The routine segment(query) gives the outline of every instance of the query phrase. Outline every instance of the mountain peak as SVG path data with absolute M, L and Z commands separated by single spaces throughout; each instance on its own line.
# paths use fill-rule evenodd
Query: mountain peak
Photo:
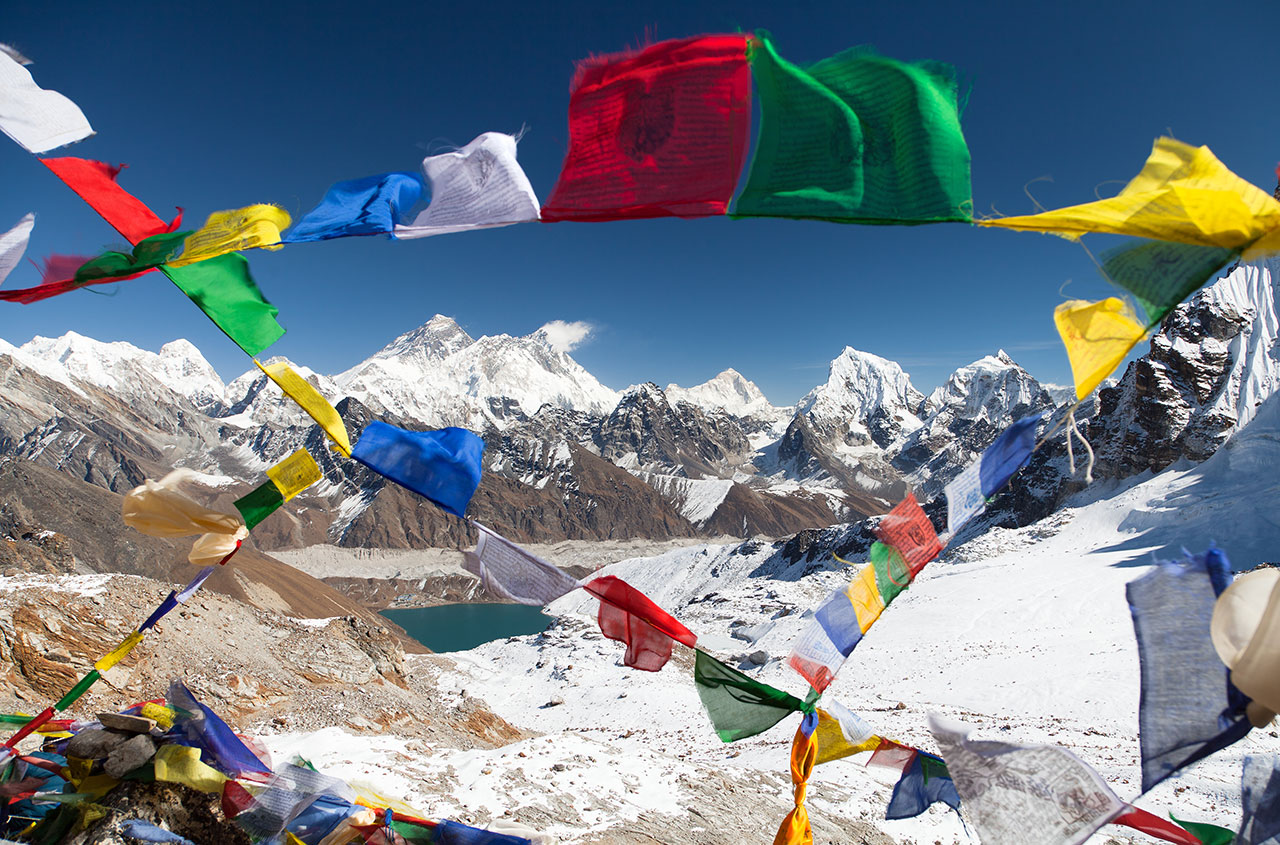
M 776 417 L 776 410 L 757 386 L 733 368 L 727 368 L 708 381 L 690 388 L 683 388 L 676 384 L 667 385 L 666 392 L 671 401 L 686 401 L 708 411 L 722 410 L 734 416 L 742 417 L 755 416 Z
M 912 415 L 925 398 L 911 383 L 909 377 L 897 363 L 873 354 L 846 346 L 830 365 L 828 382 L 814 389 L 802 402 L 802 410 L 828 410 L 861 419 L 882 408 L 886 410 L 901 409 Z
M 440 314 L 436 314 L 424 324 L 399 336 L 372 357 L 385 358 L 397 357 L 418 352 L 429 358 L 443 358 L 473 343 L 473 339 L 465 332 L 453 318 Z

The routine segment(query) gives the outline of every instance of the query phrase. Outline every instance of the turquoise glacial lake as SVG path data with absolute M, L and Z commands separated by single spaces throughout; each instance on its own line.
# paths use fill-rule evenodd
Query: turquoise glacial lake
M 413 638 L 436 653 L 467 650 L 485 643 L 513 636 L 539 633 L 550 625 L 552 618 L 542 613 L 541 608 L 518 604 L 470 603 L 418 608 L 385 609 L 382 614 L 403 628 Z

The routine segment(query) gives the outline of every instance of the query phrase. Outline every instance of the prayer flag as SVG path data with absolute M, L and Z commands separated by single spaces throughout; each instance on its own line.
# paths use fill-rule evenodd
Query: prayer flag
M 339 799 L 327 806 L 340 811 L 344 802 L 354 811 L 355 792 L 349 784 L 337 778 L 322 774 L 307 766 L 287 764 L 278 768 L 267 781 L 265 787 L 255 792 L 248 806 L 235 816 L 237 822 L 255 841 L 273 838 L 312 802 L 325 796 Z M 349 840 L 344 838 L 336 841 L 345 842 Z
M 1280 711 L 1280 569 L 1268 568 L 1253 571 L 1241 576 L 1222 592 L 1212 612 L 1210 632 L 1214 647 L 1218 655 L 1230 670 L 1230 680 L 1242 693 L 1273 713 Z
M 280 249 L 281 229 L 288 227 L 291 219 L 289 214 L 277 206 L 266 204 L 256 204 L 241 209 L 218 211 L 210 215 L 203 226 L 186 237 L 179 256 L 167 262 L 172 267 L 183 266 L 236 251 L 253 248 Z
M 982 842 L 1016 842 L 1022 845 L 1079 845 L 1128 806 L 1119 800 L 1096 772 L 1064 748 L 1040 745 L 1022 745 L 993 741 L 975 741 L 968 738 L 969 726 L 930 715 L 929 722 L 950 774 Z
M 835 701 L 827 701 L 817 712 L 819 720 L 814 734 L 817 750 L 815 766 L 867 751 L 875 751 L 882 739 L 875 735 L 870 725 Z
M 1054 233 L 1073 239 L 1090 232 L 1119 234 L 1241 251 L 1246 263 L 1280 248 L 1280 201 L 1228 170 L 1206 146 L 1197 148 L 1169 138 L 1158 138 L 1141 172 L 1115 197 L 1028 216 L 1009 217 L 980 221 L 978 225 Z
M 1145 833 L 1150 836 L 1181 845 L 1204 845 L 1199 837 L 1173 823 L 1133 805 L 1127 805 L 1123 813 L 1111 820 L 1111 824 L 1126 826 Z
M 279 489 L 272 481 L 268 480 L 237 500 L 233 503 L 242 516 L 246 526 L 250 531 L 254 528 L 284 503 L 284 498 Z
M 958 812 L 960 803 L 960 796 L 943 760 L 925 752 L 916 750 L 895 787 L 886 811 L 886 819 L 901 819 L 914 817 L 923 813 L 934 803 L 942 802 Z
M 947 530 L 953 535 L 970 519 L 984 510 L 986 499 L 982 492 L 981 477 L 981 458 L 966 467 L 963 471 L 945 486 L 944 491 L 948 507 L 947 520 Z
M 1218 579 L 1229 579 L 1231 570 L 1223 554 L 1202 555 L 1181 563 L 1162 563 L 1126 586 L 1126 595 L 1133 620 L 1140 659 L 1141 689 L 1139 723 L 1143 792 L 1148 791 L 1168 776 L 1237 740 L 1250 730 L 1239 701 L 1233 701 L 1226 668 L 1216 653 L 1210 637 L 1210 623 L 1216 598 L 1213 569 Z
M 304 379 L 284 361 L 264 365 L 255 360 L 255 364 L 290 398 L 315 421 L 336 445 L 337 449 L 346 457 L 350 457 L 351 445 L 344 423 L 336 410 L 309 382 Z
M 179 783 L 201 792 L 220 795 L 227 780 L 225 775 L 200 760 L 201 752 L 199 748 L 175 744 L 164 744 L 157 751 L 154 758 L 154 774 L 157 781 Z
M 909 492 L 904 499 L 882 518 L 874 530 L 879 540 L 897 550 L 905 562 L 912 580 L 926 564 L 935 559 L 942 549 L 942 545 L 928 517 L 920 506 L 913 494 Z
M 116 178 L 125 165 L 113 167 L 101 162 L 71 157 L 42 159 L 40 160 L 133 245 L 151 236 L 174 231 L 180 223 L 181 214 L 170 224 L 166 224 L 145 205 L 118 185 Z
M 989 498 L 999 491 L 1026 462 L 1034 451 L 1036 430 L 1044 414 L 1035 414 L 1017 420 L 1004 430 L 1001 434 L 983 453 L 980 460 L 981 491 L 984 497 Z
M 1245 755 L 1243 764 L 1242 787 L 1242 804 L 1243 816 L 1237 840 L 1238 845 L 1280 845 L 1280 756 Z
M 81 140 L 92 135 L 94 131 L 80 108 L 71 100 L 58 92 L 40 88 L 35 82 L 30 72 L 18 61 L 5 51 L 0 51 L 0 130 L 29 152 L 37 154 Z
M 1123 361 L 1133 347 L 1145 337 L 1147 331 L 1137 320 L 1129 305 L 1116 297 L 1096 302 L 1073 300 L 1061 304 L 1055 309 L 1054 320 L 1069 357 L 1078 399 L 1084 400 Z
M 867 762 L 867 766 L 876 766 L 891 769 L 898 772 L 900 776 L 906 772 L 916 755 L 917 749 L 889 739 L 881 737 L 880 742 Z
M 194 474 L 189 470 L 179 469 L 171 472 L 158 482 L 148 479 L 125 496 L 122 503 L 122 516 L 126 524 L 150 536 L 165 537 L 186 536 L 208 532 L 221 538 L 218 542 L 233 550 L 238 543 L 248 536 L 248 529 L 239 515 L 204 508 L 181 492 L 178 487 Z M 194 563 L 207 564 L 208 543 L 202 543 L 198 549 L 194 548 L 189 558 Z
M 279 490 L 284 500 L 288 501 L 323 477 L 319 466 L 306 449 L 300 449 L 266 470 L 266 474 Z
M 440 845 L 532 845 L 529 839 L 468 826 L 457 822 L 442 819 L 433 830 L 434 837 L 431 841 Z
M 723 742 L 731 742 L 759 734 L 769 729 L 791 712 L 810 711 L 817 694 L 812 692 L 809 700 L 803 702 L 787 693 L 756 681 L 697 649 L 695 656 L 695 682 L 697 691 L 718 735 Z
M 481 464 L 484 442 L 479 436 L 465 429 L 452 427 L 434 431 L 412 432 L 375 420 L 367 425 L 351 452 L 353 458 L 386 478 L 426 498 L 449 513 L 462 517 L 479 483 L 482 469 Z
M 476 552 L 466 552 L 463 566 L 479 577 L 485 589 L 507 600 L 534 606 L 544 606 L 577 587 L 578 582 L 558 567 L 526 551 L 485 526 L 472 522 L 479 534 Z
M 143 641 L 145 634 L 140 631 L 134 631 L 127 635 L 121 643 L 94 663 L 94 668 L 100 672 L 105 672 L 112 668 L 128 655 L 135 647 Z
M 615 576 L 602 576 L 584 584 L 583 588 L 600 600 L 598 623 L 603 634 L 608 638 L 626 643 L 625 665 L 648 671 L 659 671 L 671 656 L 674 639 L 691 648 L 696 645 L 697 638 L 690 630 L 639 591 Z
M 816 743 L 813 735 L 817 724 L 817 714 L 807 713 L 798 727 L 793 741 L 790 759 L 790 771 L 793 788 L 794 807 L 783 820 L 774 839 L 774 845 L 812 845 L 813 837 L 805 803 L 807 791 L 807 782 L 816 763 Z
M 1213 824 L 1199 822 L 1192 822 L 1180 820 L 1170 814 L 1170 818 L 1176 823 L 1190 832 L 1200 840 L 1201 845 L 1234 845 L 1236 832 Z
M 74 256 L 52 256 L 47 258 L 41 284 L 33 287 L 0 292 L 0 299 L 27 304 L 90 285 L 110 283 L 136 278 L 156 269 L 181 247 L 181 243 L 186 233 L 164 233 L 143 239 L 128 253 L 109 251 L 93 258 L 84 259 Z M 59 278 L 69 267 L 75 266 L 70 278 Z
M 746 59 L 745 34 L 694 37 L 660 42 L 641 50 L 589 58 L 579 62 L 572 82 L 569 110 L 570 145 L 557 183 L 541 214 L 543 221 L 600 221 L 674 216 L 688 218 L 724 214 L 738 179 L 748 142 L 750 74 Z
M 270 774 L 271 770 L 262 763 L 216 713 L 194 697 L 181 681 L 176 679 L 171 682 L 167 697 L 168 704 L 175 710 L 175 728 L 180 730 L 190 744 L 203 750 L 202 758 L 228 777 L 241 777 L 249 773 Z
M 426 158 L 421 165 L 430 190 L 430 203 L 409 225 L 395 225 L 394 236 L 398 239 L 420 238 L 435 235 L 506 226 L 539 220 L 539 204 L 531 183 L 516 159 L 517 138 L 502 133 L 487 131 L 459 150 Z
M 1206 283 L 1216 272 L 1239 256 L 1239 251 L 1221 247 L 1148 240 L 1144 239 L 1135 244 L 1128 244 L 1105 252 L 1102 256 L 1102 270 L 1106 278 L 1131 293 L 1146 313 L 1146 328 L 1154 328 L 1177 305 Z
M 18 264 L 26 250 L 35 220 L 35 214 L 28 213 L 12 228 L 0 236 L 0 282 L 1 284 Z
M 803 69 L 778 56 L 767 33 L 757 31 L 750 41 L 749 58 L 761 106 L 760 130 L 747 183 L 731 210 L 734 217 L 761 216 L 811 218 L 853 223 L 904 224 L 972 220 L 970 155 L 961 130 L 954 68 L 938 62 L 902 62 L 876 55 L 866 48 L 853 48 Z
M 403 217 L 423 196 L 424 186 L 418 174 L 407 172 L 392 172 L 336 183 L 330 187 L 318 205 L 299 220 L 294 227 L 283 235 L 283 243 L 308 242 L 350 236 L 390 234 Z
M 230 253 L 182 267 L 161 266 L 161 270 L 234 342 L 249 356 L 256 356 L 282 336 L 286 331 L 277 321 L 278 309 L 266 301 L 249 272 L 248 263 L 239 253 Z

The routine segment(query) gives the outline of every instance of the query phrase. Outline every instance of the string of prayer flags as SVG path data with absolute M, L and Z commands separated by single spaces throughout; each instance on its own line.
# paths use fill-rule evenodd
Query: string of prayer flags
M 162 272 L 200 308 L 210 320 L 250 357 L 256 356 L 284 335 L 285 330 L 277 321 L 278 309 L 266 300 L 249 272 L 248 263 L 239 253 L 230 253 L 182 267 L 161 266 Z
M 1158 325 L 1173 308 L 1201 287 L 1222 268 L 1239 257 L 1239 251 L 1227 248 L 1161 241 L 1140 240 L 1137 244 L 1127 244 L 1104 252 L 1101 257 L 1101 266 L 1105 278 L 1132 294 L 1146 314 L 1146 328 L 1151 329 Z
M 601 221 L 674 216 L 688 218 L 725 214 L 741 171 L 750 132 L 750 72 L 746 59 L 745 34 L 702 36 L 661 42 L 640 50 L 589 58 L 579 62 L 571 85 L 569 112 L 570 145 L 558 180 L 541 213 L 543 221 Z
M 56 91 L 40 88 L 23 64 L 6 51 L 0 50 L 0 130 L 30 153 L 37 154 L 84 139 L 95 133 L 81 109 L 73 101 Z
M 101 162 L 71 157 L 40 159 L 44 164 L 133 245 L 151 236 L 175 231 L 181 223 L 181 211 L 171 225 L 167 224 L 142 202 L 119 186 L 115 179 L 125 165 L 113 167 Z
M 700 649 L 696 649 L 694 678 L 699 697 L 712 722 L 717 734 L 723 742 L 731 742 L 750 737 L 768 730 L 791 712 L 810 712 L 819 694 L 813 690 L 806 700 L 802 701 L 787 693 L 756 681 L 710 656 Z
M 793 741 L 790 758 L 790 773 L 793 786 L 794 807 L 788 813 L 781 824 L 774 840 L 774 845 L 813 845 L 812 831 L 805 804 L 808 780 L 816 763 L 817 750 L 814 735 L 818 719 L 817 714 L 810 712 L 805 715 L 797 729 Z
M 904 499 L 886 514 L 882 518 L 873 531 L 883 543 L 896 549 L 906 564 L 912 579 L 928 563 L 936 558 L 942 549 L 942 545 L 931 522 L 912 493 L 908 492 Z
M 267 481 L 234 503 L 250 530 L 284 503 L 321 479 L 323 475 L 318 465 L 307 450 L 301 448 L 266 470 Z
M 1245 695 L 1253 699 L 1255 705 L 1269 711 L 1254 722 L 1265 724 L 1280 710 L 1280 570 L 1269 568 L 1252 571 L 1241 576 L 1222 592 L 1212 612 L 1210 635 L 1217 654 L 1229 669 L 1231 682 Z
M 45 260 L 45 268 L 40 285 L 29 288 L 0 292 L 0 299 L 27 304 L 90 285 L 110 283 L 136 278 L 156 269 L 180 248 L 186 233 L 163 233 L 143 239 L 128 253 L 110 251 L 86 260 L 73 256 L 52 256 Z M 68 266 L 77 265 L 70 278 L 60 278 Z
M 1157 139 L 1143 168 L 1116 197 L 1028 216 L 1018 216 L 979 221 L 979 225 L 1053 233 L 1074 240 L 1090 232 L 1117 234 L 1242 251 L 1242 261 L 1251 261 L 1280 248 L 1280 201 L 1233 173 L 1215 157 L 1208 147 L 1194 147 L 1167 137 Z
M 408 172 L 392 172 L 336 183 L 329 188 L 319 204 L 300 219 L 282 238 L 283 243 L 311 242 L 341 237 L 384 234 L 390 234 L 408 212 L 422 199 L 425 185 L 417 174 Z
M 1044 414 L 1035 414 L 1015 421 L 983 452 L 978 461 L 970 465 L 944 488 L 948 509 L 948 531 L 953 534 L 965 523 L 984 509 L 986 501 L 1003 487 L 1016 472 L 1030 459 L 1035 447 L 1035 434 Z
M 179 605 L 184 603 L 199 589 L 215 570 L 216 565 L 210 565 L 203 568 L 191 582 L 179 592 L 171 590 L 169 594 L 145 621 L 138 628 L 138 632 L 145 632 L 156 625 L 162 618 Z
M 281 241 L 281 230 L 288 227 L 291 221 L 290 215 L 279 207 L 267 204 L 255 204 L 240 209 L 219 211 L 211 214 L 201 228 L 189 234 L 184 240 L 180 255 L 167 262 L 171 267 L 178 267 L 237 251 L 254 248 L 279 250 Z
M 174 679 L 168 691 L 167 700 L 175 712 L 175 729 L 179 730 L 190 744 L 202 750 L 201 758 L 228 777 L 241 777 L 254 774 L 272 773 L 214 711 L 196 699 L 180 680 Z
M 122 503 L 122 514 L 124 523 L 150 536 L 173 537 L 207 533 L 221 536 L 223 547 L 230 551 L 249 534 L 244 521 L 239 515 L 209 509 L 200 505 L 181 492 L 180 485 L 195 476 L 191 470 L 177 468 L 158 481 L 148 479 L 125 496 Z M 205 564 L 217 561 L 201 557 L 192 563 Z
M 1182 845 L 1204 845 L 1201 839 L 1189 830 L 1133 805 L 1127 805 L 1122 813 L 1111 820 L 1111 824 L 1126 826 L 1162 840 Z
M 1243 702 L 1227 681 L 1227 670 L 1215 651 L 1210 635 L 1210 623 L 1217 595 L 1214 582 L 1227 583 L 1230 578 L 1230 565 L 1219 551 L 1178 563 L 1163 563 L 1125 586 L 1134 626 L 1140 661 L 1141 694 L 1139 708 L 1139 735 L 1144 793 L 1177 771 L 1242 738 L 1251 728 L 1243 712 Z
M 1094 770 L 1062 747 L 970 740 L 968 726 L 929 714 L 929 724 L 959 794 L 982 842 L 1017 842 L 1023 845 L 1079 845 L 1095 831 L 1127 808 Z
M 578 582 L 558 567 L 526 551 L 487 527 L 472 521 L 479 534 L 476 551 L 465 553 L 463 568 L 480 578 L 484 589 L 506 600 L 534 606 L 544 606 L 578 587 Z
M 422 168 L 430 190 L 430 203 L 410 224 L 396 224 L 393 235 L 399 240 L 506 226 L 539 220 L 539 203 L 531 183 L 516 159 L 517 137 L 497 132 L 485 132 L 459 150 L 428 157 L 423 161 Z
M 1058 305 L 1054 313 L 1054 321 L 1068 354 L 1078 399 L 1085 399 L 1118 367 L 1133 347 L 1145 337 L 1146 329 L 1138 320 L 1126 302 L 1114 297 L 1096 302 L 1073 300 Z
M 685 626 L 639 591 L 615 576 L 601 576 L 582 585 L 584 589 L 599 599 L 598 623 L 604 637 L 626 643 L 625 665 L 646 671 L 659 671 L 670 658 L 675 640 L 691 648 L 696 645 L 697 637 Z
M 1243 764 L 1242 785 L 1242 821 L 1237 839 L 1238 845 L 1280 845 L 1280 756 L 1245 755 Z
M 758 30 L 750 40 L 748 55 L 761 106 L 760 129 L 747 183 L 730 212 L 735 217 L 783 217 L 820 219 L 846 223 L 913 224 L 950 221 L 969 222 L 972 218 L 970 155 L 961 130 L 954 68 L 938 62 L 902 62 L 876 55 L 865 48 L 851 49 L 802 69 L 777 55 L 768 34 Z
M 960 796 L 943 760 L 936 756 L 914 748 L 913 753 L 893 791 L 886 812 L 886 819 L 902 819 L 915 817 L 925 812 L 932 804 L 941 802 L 959 812 Z
M 20 261 L 27 248 L 35 220 L 35 214 L 28 213 L 12 228 L 0 236 L 0 284 L 4 281 Z
M 369 423 L 352 449 L 351 457 L 384 477 L 426 498 L 444 510 L 461 518 L 480 481 L 484 442 L 479 436 L 465 429 L 453 427 L 432 431 L 412 432 L 375 420 Z
M 333 406 L 305 379 L 290 367 L 286 361 L 280 361 L 264 365 L 255 359 L 254 363 L 291 399 L 317 423 L 333 442 L 337 451 L 350 458 L 351 446 L 348 434 L 341 417 Z

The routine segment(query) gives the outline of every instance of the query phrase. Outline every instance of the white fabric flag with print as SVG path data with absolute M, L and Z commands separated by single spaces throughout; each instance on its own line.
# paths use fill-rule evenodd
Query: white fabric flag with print
M 41 153 L 86 138 L 95 132 L 78 106 L 59 92 L 41 89 L 34 81 L 29 71 L 6 51 L 0 51 L 0 130 L 31 153 Z
M 948 522 L 947 529 L 952 535 L 970 519 L 984 509 L 985 503 L 981 487 L 981 457 L 944 487 L 948 511 Z
M 480 577 L 485 588 L 506 599 L 528 605 L 543 606 L 576 588 L 579 582 L 554 565 L 531 554 L 479 523 L 471 522 L 480 533 L 476 550 L 465 554 L 464 568 Z
M 531 184 L 516 159 L 516 138 L 502 133 L 486 132 L 459 150 L 425 158 L 422 168 L 431 190 L 430 204 L 412 223 L 396 225 L 394 232 L 396 238 L 407 239 L 538 221 L 539 203 Z
M 12 228 L 0 237 L 0 284 L 4 281 L 20 261 L 27 248 L 30 236 L 34 225 L 35 215 L 28 213 Z
M 929 724 L 951 776 L 983 845 L 1077 845 L 1128 807 L 1109 788 L 1098 773 L 1064 748 L 1042 745 L 1019 745 L 994 741 L 976 741 L 968 739 L 969 726 L 929 714 Z

